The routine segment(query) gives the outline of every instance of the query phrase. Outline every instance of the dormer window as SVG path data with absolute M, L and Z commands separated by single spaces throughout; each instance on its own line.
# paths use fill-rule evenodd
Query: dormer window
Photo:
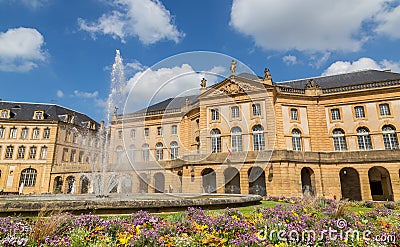
M 96 125 L 94 125 L 96 124 L 91 121 L 88 121 L 87 126 L 87 128 L 95 130 Z
M 10 110 L 8 109 L 2 109 L 1 112 L 1 118 L 4 119 L 9 119 L 10 117 Z
M 69 123 L 73 124 L 74 122 L 74 116 L 70 114 L 67 114 L 65 120 L 68 124 Z
M 34 111 L 33 119 L 36 120 L 43 120 L 44 118 L 44 111 L 40 110 L 36 111 Z

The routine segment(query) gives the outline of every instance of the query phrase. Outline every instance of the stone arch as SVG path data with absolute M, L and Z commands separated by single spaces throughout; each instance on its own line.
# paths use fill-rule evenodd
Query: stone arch
M 153 178 L 154 180 L 154 185 L 155 193 L 164 193 L 165 189 L 165 175 L 159 172 L 157 173 L 155 173 Z
M 225 183 L 225 193 L 232 194 L 239 194 L 241 193 L 240 182 L 240 176 L 239 172 L 236 168 L 232 167 L 228 167 L 230 168 L 225 169 L 224 173 Z
M 68 176 L 66 180 L 67 184 L 66 193 L 69 194 L 75 194 L 76 192 L 76 180 L 74 176 Z
M 216 193 L 216 173 L 213 169 L 209 168 L 204 168 L 201 173 L 202 179 L 203 192 L 208 193 Z
M 371 192 L 372 198 L 375 201 L 393 201 L 393 193 L 389 171 L 383 167 L 379 166 L 374 166 L 369 169 L 368 173 Z
M 360 183 L 359 174 L 356 169 L 349 167 L 345 167 L 340 170 L 339 174 L 340 178 L 341 188 L 342 198 L 345 199 L 353 200 L 358 201 L 362 200 L 361 189 Z
M 248 171 L 249 192 L 249 194 L 257 194 L 261 196 L 265 196 L 266 194 L 266 187 L 265 172 L 261 167 L 255 166 L 256 167 L 251 167 Z
M 303 195 L 309 195 L 314 196 L 315 194 L 315 175 L 314 171 L 311 168 L 307 167 L 303 167 L 301 171 L 302 190 Z
M 80 179 L 80 194 L 87 194 L 89 191 L 89 187 L 90 183 L 88 178 L 84 175 L 82 175 Z
M 57 176 L 56 178 L 55 176 L 53 188 L 54 193 L 59 194 L 57 193 L 62 193 L 63 180 L 61 176 Z

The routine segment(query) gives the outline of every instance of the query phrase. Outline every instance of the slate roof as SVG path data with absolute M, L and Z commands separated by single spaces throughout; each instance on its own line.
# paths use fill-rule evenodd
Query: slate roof
M 74 124 L 84 127 L 87 127 L 88 120 L 94 123 L 99 127 L 98 123 L 86 115 L 76 111 L 57 105 L 53 104 L 31 103 L 20 102 L 0 101 L 0 109 L 10 109 L 10 116 L 9 120 L 17 120 L 26 121 L 30 120 L 33 121 L 34 110 L 44 110 L 44 120 L 64 121 L 67 114 L 74 116 Z M 40 120 L 34 120 L 35 121 L 42 121 Z
M 169 98 L 165 100 L 155 104 L 143 109 L 136 112 L 134 113 L 152 112 L 161 111 L 169 109 L 178 109 L 185 105 L 186 103 L 186 99 L 188 99 L 191 105 L 198 101 L 197 97 L 199 96 L 197 95 L 190 95 L 188 96 L 182 96 L 173 98 Z
M 275 85 L 280 86 L 286 86 L 294 88 L 304 89 L 309 79 L 313 79 L 322 89 L 338 87 L 346 86 L 351 85 L 362 84 L 372 82 L 400 79 L 400 74 L 392 72 L 385 71 L 371 70 L 366 70 L 364 71 L 360 71 L 343 74 L 334 75 L 328 76 L 324 76 L 301 79 L 289 81 L 279 82 L 274 83 Z

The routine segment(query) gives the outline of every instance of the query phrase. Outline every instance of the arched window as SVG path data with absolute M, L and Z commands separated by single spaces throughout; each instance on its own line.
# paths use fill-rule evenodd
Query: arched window
M 221 133 L 219 129 L 215 129 L 211 130 L 211 149 L 212 153 L 216 153 L 221 152 Z
M 232 152 L 238 152 L 242 151 L 242 131 L 240 127 L 235 127 L 231 129 L 231 144 Z
M 120 146 L 119 145 L 116 149 L 116 162 L 117 164 L 121 164 L 122 163 L 123 153 L 123 148 Z
M 301 151 L 302 149 L 301 138 L 301 134 L 300 130 L 296 129 L 293 129 L 292 132 L 292 146 L 294 151 Z
M 22 170 L 21 174 L 20 181 L 19 185 L 21 186 L 23 183 L 23 186 L 28 187 L 34 187 L 36 182 L 37 172 L 35 169 L 31 168 L 27 168 L 27 169 Z
M 390 125 L 386 125 L 382 127 L 383 140 L 384 142 L 385 149 L 390 150 L 394 149 L 398 149 L 398 140 L 397 135 L 395 131 L 396 129 L 392 126 Z
M 161 143 L 157 143 L 156 146 L 156 160 L 162 160 L 163 158 L 163 144 Z
M 135 147 L 133 144 L 129 146 L 129 158 L 131 163 L 135 161 Z
M 334 129 L 333 132 L 333 138 L 334 150 L 337 151 L 345 151 L 347 150 L 347 146 L 346 142 L 345 133 L 342 129 Z
M 178 143 L 174 141 L 172 143 L 171 141 L 170 148 L 171 159 L 176 159 L 178 156 Z
M 369 129 L 365 127 L 360 127 L 356 129 L 357 134 L 358 146 L 359 150 L 368 150 L 372 149 L 372 145 L 370 136 L 369 131 Z
M 142 147 L 142 157 L 143 161 L 147 162 L 149 159 L 149 145 L 147 144 L 143 144 Z
M 260 125 L 256 125 L 252 128 L 253 136 L 253 146 L 254 150 L 264 150 L 265 148 L 264 131 L 263 127 Z

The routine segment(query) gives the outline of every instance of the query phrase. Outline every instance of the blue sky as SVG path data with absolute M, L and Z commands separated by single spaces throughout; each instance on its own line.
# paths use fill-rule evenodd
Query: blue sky
M 242 62 L 261 76 L 265 67 L 270 69 L 274 81 L 280 81 L 367 69 L 390 69 L 400 73 L 400 33 L 398 29 L 400 22 L 400 0 L 285 0 L 181 1 L 136 0 L 63 0 L 0 0 L 0 97 L 4 100 L 55 103 L 83 112 L 99 121 L 104 117 L 105 102 L 110 90 L 110 76 L 116 48 L 120 50 L 126 70 L 127 87 L 131 86 L 134 79 L 143 74 L 143 70 L 171 56 L 190 51 L 210 51 L 226 54 Z M 170 76 L 196 69 L 188 60 L 175 68 L 153 68 L 148 78 L 151 87 L 166 73 Z M 229 64 L 215 64 L 207 69 L 222 73 L 229 71 Z M 181 93 L 178 86 L 161 95 L 166 97 Z M 137 89 L 139 96 L 146 87 Z M 214 83 L 218 78 L 210 78 L 209 82 Z

